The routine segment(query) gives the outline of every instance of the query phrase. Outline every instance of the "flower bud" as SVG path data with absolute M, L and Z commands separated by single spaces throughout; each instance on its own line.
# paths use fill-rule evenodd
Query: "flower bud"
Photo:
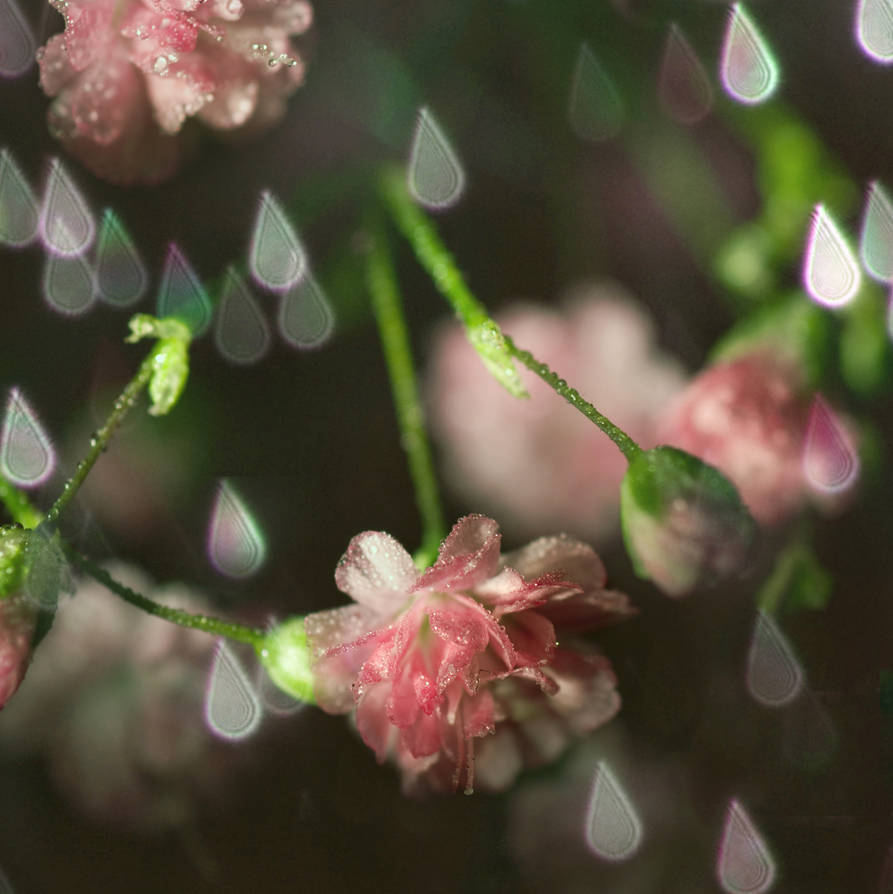
M 0 710 L 6 704 L 21 683 L 30 660 L 37 617 L 37 606 L 22 593 L 22 582 L 24 577 L 25 551 L 30 533 L 22 528 L 0 527 Z
M 262 648 L 258 649 L 258 657 L 273 682 L 285 693 L 304 702 L 313 703 L 313 675 L 311 671 L 311 658 L 303 617 L 299 616 L 290 619 L 275 627 L 266 635 Z

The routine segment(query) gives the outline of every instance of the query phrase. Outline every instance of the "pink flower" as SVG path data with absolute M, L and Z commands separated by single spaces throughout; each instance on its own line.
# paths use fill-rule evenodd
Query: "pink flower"
M 215 130 L 262 129 L 282 117 L 286 98 L 303 80 L 303 65 L 292 49 L 290 38 L 307 30 L 312 20 L 311 6 L 303 0 L 50 0 L 65 18 L 65 32 L 51 38 L 38 53 L 41 86 L 54 100 L 48 112 L 49 128 L 70 152 L 97 175 L 119 183 L 157 182 L 173 174 L 181 157 L 180 131 L 187 118 L 194 116 Z
M 525 368 L 521 372 L 532 399 L 523 401 L 509 395 L 487 372 L 458 327 L 445 330 L 435 343 L 428 395 L 432 422 L 443 449 L 447 474 L 462 497 L 503 518 L 506 527 L 527 536 L 544 529 L 564 529 L 591 538 L 600 538 L 617 530 L 619 485 L 627 462 L 608 438 Z M 685 382 L 679 365 L 656 349 L 651 321 L 619 287 L 606 284 L 582 285 L 573 294 L 562 312 L 521 305 L 499 316 L 500 325 L 519 345 L 550 366 L 644 447 L 654 446 L 656 416 Z
M 37 616 L 36 606 L 21 593 L 0 599 L 0 710 L 4 707 L 20 685 L 30 662 L 32 649 L 32 642 Z
M 572 635 L 634 614 L 626 595 L 604 589 L 606 577 L 602 562 L 590 547 L 563 535 L 542 538 L 514 553 L 501 557 L 497 522 L 479 515 L 460 519 L 442 545 L 436 564 L 420 574 L 402 546 L 386 533 L 366 532 L 353 538 L 336 571 L 336 585 L 355 600 L 355 605 L 309 615 L 304 623 L 314 661 L 314 693 L 321 708 L 331 713 L 345 713 L 356 707 L 356 727 L 381 762 L 390 757 L 400 766 L 407 789 L 471 790 L 475 777 L 475 739 L 484 739 L 477 775 L 482 785 L 499 789 L 509 784 L 524 762 L 549 760 L 562 750 L 568 738 L 591 730 L 610 719 L 620 706 L 610 662 L 590 647 L 574 642 Z

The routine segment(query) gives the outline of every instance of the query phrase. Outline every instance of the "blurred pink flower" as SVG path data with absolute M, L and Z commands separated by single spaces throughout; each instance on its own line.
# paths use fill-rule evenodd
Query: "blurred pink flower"
M 20 685 L 31 660 L 32 642 L 37 616 L 36 605 L 19 592 L 0 598 L 0 710 L 4 707 Z
M 174 173 L 182 150 L 178 135 L 187 118 L 194 116 L 216 130 L 261 129 L 278 120 L 284 112 L 285 99 L 303 80 L 303 64 L 292 48 L 290 37 L 303 33 L 311 25 L 312 9 L 305 0 L 50 0 L 65 19 L 65 32 L 51 38 L 38 52 L 41 86 L 54 100 L 48 112 L 50 130 L 68 150 L 97 175 L 117 183 L 158 182 Z
M 492 379 L 457 326 L 444 330 L 434 346 L 428 393 L 430 413 L 451 482 L 464 498 L 487 512 L 498 514 L 508 530 L 527 536 L 544 529 L 563 529 L 595 540 L 615 532 L 618 521 L 619 485 L 627 466 L 623 456 L 605 435 L 525 368 L 521 372 L 532 399 L 515 399 Z M 589 283 L 572 291 L 563 313 L 532 306 L 518 306 L 498 316 L 502 328 L 522 347 L 556 371 L 645 448 L 656 444 L 654 426 L 658 413 L 683 386 L 684 376 L 680 365 L 656 349 L 651 321 L 618 285 Z
M 591 547 L 563 535 L 542 538 L 514 553 L 500 557 L 501 538 L 496 522 L 480 515 L 460 519 L 442 545 L 436 564 L 420 574 L 402 546 L 386 533 L 366 532 L 353 538 L 336 571 L 336 585 L 356 601 L 354 605 L 306 616 L 305 627 L 314 661 L 314 693 L 321 708 L 331 713 L 345 713 L 356 707 L 356 726 L 381 763 L 390 756 L 402 772 L 407 790 L 471 790 L 476 778 L 484 787 L 503 788 L 509 784 L 525 762 L 539 762 L 556 757 L 571 736 L 590 731 L 615 715 L 620 703 L 609 661 L 588 646 L 575 644 L 570 634 L 629 617 L 634 613 L 625 595 L 604 589 L 606 572 Z M 478 763 L 475 769 L 475 739 L 486 737 Z

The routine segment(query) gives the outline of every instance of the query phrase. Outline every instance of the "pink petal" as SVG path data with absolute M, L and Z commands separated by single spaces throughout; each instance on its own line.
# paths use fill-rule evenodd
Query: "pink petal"
M 355 536 L 351 541 L 335 572 L 335 582 L 339 589 L 350 596 L 357 602 L 382 614 L 395 613 L 408 601 L 408 596 L 418 577 L 418 572 L 410 556 L 396 540 L 386 533 L 369 531 Z
M 316 659 L 329 649 L 352 642 L 380 625 L 379 615 L 365 606 L 353 604 L 344 607 L 313 613 L 305 617 L 304 625 L 312 655 Z
M 357 728 L 364 742 L 375 751 L 378 762 L 382 763 L 386 758 L 389 750 L 396 737 L 396 731 L 387 718 L 385 707 L 390 688 L 389 683 L 381 682 L 369 688 L 362 696 L 357 706 L 356 720 Z
M 518 663 L 534 666 L 550 660 L 556 649 L 555 629 L 551 621 L 535 611 L 528 611 L 512 616 L 508 628 L 509 636 L 514 646 Z
M 515 568 L 525 579 L 537 578 L 546 574 L 558 572 L 566 580 L 572 581 L 584 590 L 604 587 L 607 579 L 605 568 L 600 558 L 589 545 L 563 534 L 539 538 L 520 549 L 504 555 L 502 561 L 503 566 Z
M 37 55 L 40 71 L 40 84 L 45 93 L 49 96 L 55 96 L 77 73 L 71 65 L 65 49 L 64 35 L 58 34 L 49 40 L 45 46 L 38 51 Z
M 440 751 L 443 740 L 442 732 L 444 724 L 440 717 L 423 713 L 419 713 L 411 727 L 402 730 L 400 735 L 401 745 L 413 758 L 420 758 L 436 754 Z
M 556 627 L 563 631 L 589 631 L 636 616 L 639 612 L 631 603 L 627 594 L 616 591 L 596 589 L 583 593 L 570 594 L 567 598 L 553 599 L 538 607 L 537 611 L 550 619 Z
M 528 582 L 513 568 L 504 568 L 499 574 L 475 587 L 474 595 L 492 609 L 496 617 L 500 618 L 509 613 L 520 612 L 542 604 L 548 600 L 563 596 L 568 597 L 580 592 L 580 588 L 573 583 L 565 579 L 557 572 L 544 575 L 536 580 Z
M 445 591 L 469 589 L 494 575 L 498 567 L 501 538 L 498 525 L 494 520 L 480 515 L 472 515 L 459 519 L 441 546 L 436 563 L 424 573 L 416 585 L 416 590 Z

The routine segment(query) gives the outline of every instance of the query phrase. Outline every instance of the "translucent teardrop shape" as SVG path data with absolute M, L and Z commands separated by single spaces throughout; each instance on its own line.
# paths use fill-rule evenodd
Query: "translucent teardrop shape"
M 212 306 L 207 294 L 195 271 L 175 243 L 171 242 L 162 273 L 156 305 L 158 317 L 172 316 L 176 317 L 188 325 L 194 337 L 198 337 L 206 331 L 212 319 Z
M 571 129 L 579 138 L 589 141 L 604 141 L 617 135 L 623 125 L 625 114 L 622 100 L 612 80 L 598 61 L 588 44 L 584 42 L 580 47 L 577 58 L 571 88 L 568 110 L 568 118 Z
M 820 493 L 836 494 L 846 490 L 853 485 L 859 475 L 860 465 L 858 454 L 842 424 L 828 405 L 820 395 L 816 395 L 813 400 L 808 421 L 803 452 L 803 470 L 809 485 Z
M 287 694 L 273 682 L 263 666 L 259 664 L 255 679 L 255 685 L 265 709 L 270 713 L 281 716 L 289 715 L 297 712 L 307 704 L 296 699 Z
M 864 209 L 860 241 L 860 254 L 864 268 L 872 278 L 882 282 L 893 280 L 893 205 L 887 192 L 879 181 L 873 181 L 869 186 Z
M 33 35 L 15 0 L 0 0 L 0 76 L 14 78 L 22 75 L 29 69 L 35 60 L 36 47 Z
M 810 296 L 818 303 L 831 307 L 839 307 L 848 303 L 857 293 L 861 285 L 861 274 L 855 257 L 842 233 L 823 205 L 819 203 L 814 210 L 810 231 L 807 238 L 803 269 L 803 284 Z
M 260 204 L 255 221 L 249 252 L 249 267 L 257 282 L 265 288 L 276 291 L 288 289 L 298 282 L 306 271 L 306 254 L 292 226 L 278 202 L 270 192 L 266 191 L 261 194 Z
M 731 98 L 745 104 L 758 104 L 768 99 L 777 89 L 779 77 L 778 65 L 771 51 L 741 3 L 734 3 L 731 8 L 720 58 L 720 75 L 723 86 Z
M 627 795 L 606 763 L 602 761 L 597 764 L 585 819 L 584 834 L 587 845 L 594 854 L 608 861 L 621 861 L 630 858 L 639 848 L 642 838 L 642 824 Z
M 856 11 L 856 34 L 857 42 L 865 54 L 880 64 L 890 64 L 893 60 L 893 0 L 858 0 Z
M 722 836 L 719 847 L 716 871 L 718 881 L 722 889 L 729 894 L 761 894 L 770 890 L 774 883 L 776 875 L 775 864 L 766 844 L 747 813 L 739 802 L 733 799 L 730 803 L 726 814 Z
M 86 201 L 59 160 L 54 158 L 51 163 L 41 215 L 41 231 L 45 247 L 50 252 L 65 256 L 81 255 L 92 245 L 95 233 L 95 223 Z
M 311 349 L 321 347 L 331 336 L 334 329 L 334 315 L 322 289 L 312 274 L 308 273 L 303 280 L 282 296 L 279 309 L 278 324 L 281 335 L 291 345 L 300 349 Z
M 798 768 L 812 772 L 827 766 L 837 751 L 838 736 L 833 723 L 825 708 L 807 687 L 782 715 L 783 725 L 783 751 L 788 761 Z
M 26 488 L 38 486 L 51 476 L 56 466 L 56 455 L 49 438 L 35 413 L 18 388 L 13 387 L 9 393 L 0 438 L 0 468 L 4 477 L 17 486 Z
M 713 87 L 702 63 L 679 27 L 673 23 L 670 27 L 664 47 L 658 82 L 658 95 L 663 110 L 672 118 L 686 125 L 695 124 L 706 116 L 712 107 L 714 96 Z
M 747 661 L 746 681 L 748 690 L 754 699 L 765 706 L 775 708 L 789 704 L 798 696 L 802 689 L 804 681 L 803 671 L 787 639 L 771 617 L 760 610 L 757 615 Z
M 43 609 L 55 610 L 61 594 L 72 592 L 72 579 L 70 569 L 58 541 L 47 529 L 45 525 L 39 525 L 28 542 L 25 559 L 27 568 L 24 586 L 25 595 Z
M 142 298 L 148 285 L 148 275 L 144 264 L 121 220 L 111 209 L 106 209 L 100 226 L 95 263 L 95 276 L 98 295 L 105 303 L 122 308 L 131 307 Z
M 216 312 L 215 341 L 220 354 L 232 363 L 248 365 L 256 362 L 264 356 L 269 347 L 271 339 L 270 329 L 261 309 L 244 280 L 232 267 L 226 271 L 224 284 Z
M 45 300 L 53 309 L 70 316 L 80 315 L 89 309 L 95 301 L 96 295 L 93 272 L 84 256 L 65 256 L 48 254 L 45 259 L 42 285 Z
M 0 244 L 12 247 L 22 247 L 32 242 L 37 235 L 39 226 L 39 218 L 36 199 L 26 178 L 8 150 L 3 148 L 0 152 Z
M 209 559 L 217 571 L 231 578 L 242 579 L 252 576 L 259 570 L 266 558 L 266 542 L 262 531 L 245 503 L 228 482 L 223 481 L 219 487 L 212 511 L 208 537 L 208 553 Z
M 422 107 L 419 112 L 411 148 L 407 175 L 408 187 L 411 194 L 418 203 L 432 210 L 444 209 L 452 206 L 461 198 L 465 187 L 464 171 L 456 153 L 429 109 Z
M 205 701 L 205 719 L 210 730 L 218 737 L 229 740 L 242 740 L 253 734 L 257 729 L 262 718 L 262 710 L 258 699 L 240 663 L 224 640 L 219 640 L 210 672 Z

